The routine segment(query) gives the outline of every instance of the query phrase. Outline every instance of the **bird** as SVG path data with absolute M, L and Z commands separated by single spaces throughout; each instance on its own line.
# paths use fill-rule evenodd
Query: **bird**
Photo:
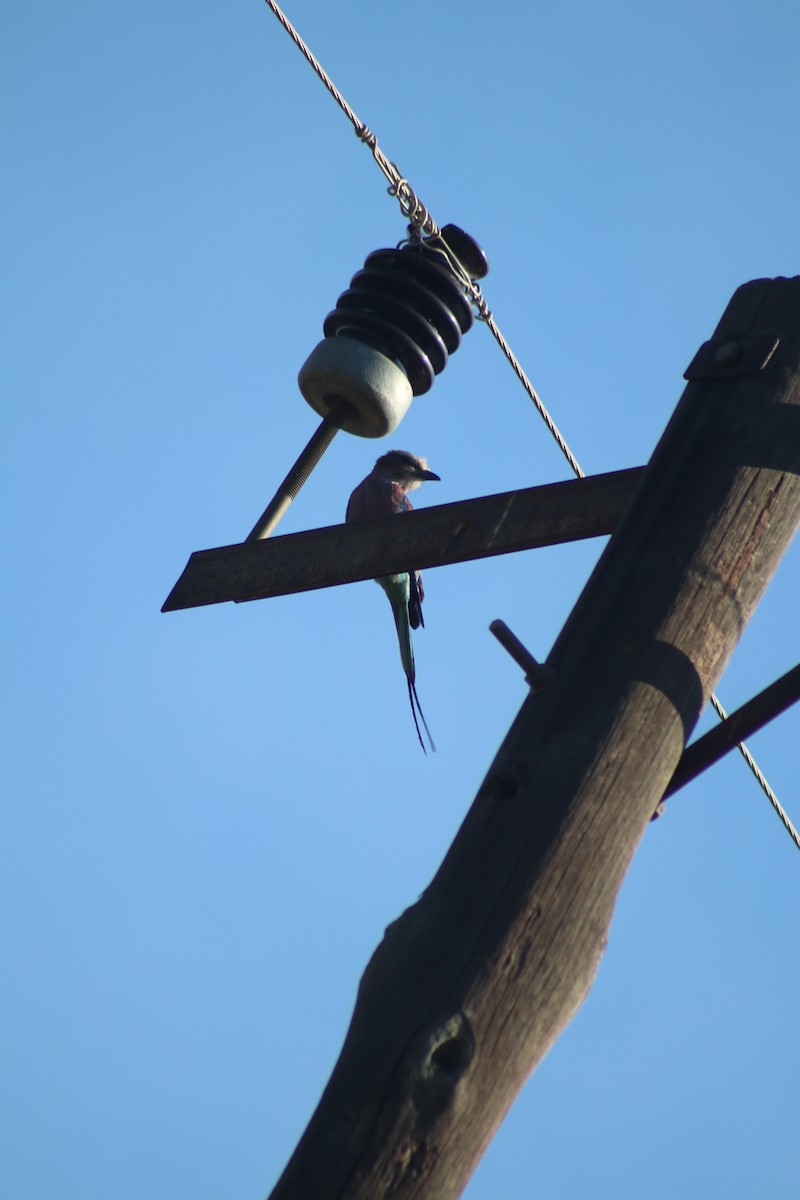
M 378 458 L 372 471 L 352 492 L 346 509 L 346 522 L 354 522 L 413 511 L 407 493 L 426 481 L 440 481 L 440 476 L 429 470 L 426 458 L 401 450 L 392 450 Z M 417 734 L 423 752 L 427 753 L 420 729 L 418 713 L 433 752 L 435 747 L 416 692 L 416 675 L 411 630 L 424 626 L 422 607 L 424 592 L 421 573 L 417 569 L 381 577 L 375 580 L 384 590 L 392 607 L 398 638 L 401 660 L 407 681 L 409 700 Z

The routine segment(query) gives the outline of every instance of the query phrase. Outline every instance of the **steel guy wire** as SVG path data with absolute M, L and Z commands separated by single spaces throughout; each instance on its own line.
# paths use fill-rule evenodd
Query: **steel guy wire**
M 351 123 L 359 139 L 369 147 L 377 163 L 390 185 L 388 191 L 397 198 L 404 216 L 413 227 L 417 237 L 425 235 L 440 238 L 451 267 L 471 296 L 479 317 L 488 327 L 577 478 L 585 478 L 585 474 L 497 325 L 478 285 L 469 276 L 441 236 L 439 228 L 428 208 L 424 205 L 394 164 L 381 151 L 374 133 L 358 117 L 289 20 L 274 0 L 264 0 L 268 6 Z M 799 850 L 800 837 L 743 741 L 738 748 Z M 725 710 L 713 693 L 710 702 L 723 720 Z
M 797 848 L 800 850 L 800 836 L 779 801 L 744 742 L 739 742 L 737 747 L 754 776 L 764 792 Z M 711 703 L 720 719 L 725 720 L 728 714 L 717 697 L 713 693 L 710 698 Z

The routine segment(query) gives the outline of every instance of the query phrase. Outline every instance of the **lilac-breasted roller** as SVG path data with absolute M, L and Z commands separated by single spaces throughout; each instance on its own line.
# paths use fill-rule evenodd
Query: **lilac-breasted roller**
M 427 460 L 406 451 L 393 450 L 378 458 L 373 470 L 352 492 L 345 517 L 348 522 L 369 519 L 412 511 L 412 505 L 406 494 L 425 481 L 439 481 L 440 477 L 428 469 Z M 418 712 L 431 746 L 435 750 L 418 698 L 415 685 L 415 666 L 411 630 L 423 626 L 422 605 L 424 594 L 421 573 L 415 570 L 378 578 L 376 582 L 383 588 L 391 604 L 398 636 L 401 660 L 407 680 L 409 699 L 417 733 L 422 749 L 426 752 L 417 717 Z

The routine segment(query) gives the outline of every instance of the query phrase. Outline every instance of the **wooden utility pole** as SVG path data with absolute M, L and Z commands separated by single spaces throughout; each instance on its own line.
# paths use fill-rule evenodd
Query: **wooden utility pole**
M 459 1195 L 521 1086 L 587 995 L 605 945 L 616 897 L 636 847 L 675 770 L 688 737 L 800 521 L 800 279 L 755 281 L 737 290 L 716 331 L 686 372 L 689 384 L 623 517 L 547 660 L 554 680 L 526 699 L 441 867 L 420 900 L 390 926 L 365 971 L 341 1055 L 313 1117 L 272 1195 L 272 1200 L 449 1200 Z

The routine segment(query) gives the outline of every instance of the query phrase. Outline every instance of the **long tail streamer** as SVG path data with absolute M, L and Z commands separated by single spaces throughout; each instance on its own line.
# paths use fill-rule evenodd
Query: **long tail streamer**
M 430 745 L 431 751 L 436 753 L 436 747 L 431 735 L 418 698 L 415 685 L 410 679 L 407 678 L 409 698 L 412 713 L 418 738 L 424 753 L 428 753 L 421 734 L 417 713 L 422 723 Z

